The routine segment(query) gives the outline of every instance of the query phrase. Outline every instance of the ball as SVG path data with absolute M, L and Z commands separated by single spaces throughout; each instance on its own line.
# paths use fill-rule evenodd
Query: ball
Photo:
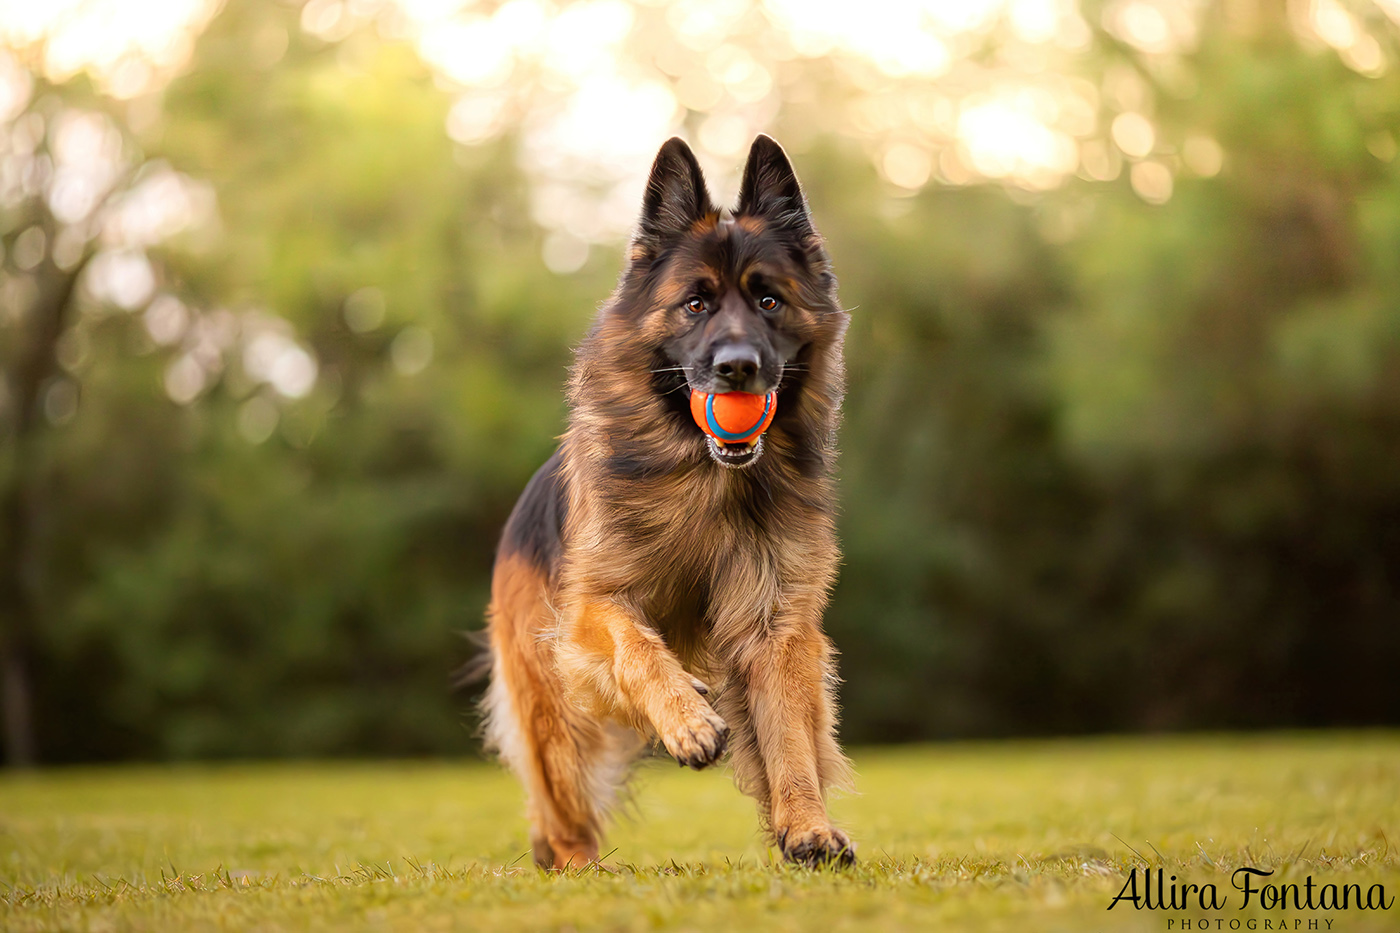
M 692 390 L 690 398 L 690 410 L 697 425 L 708 435 L 725 444 L 743 444 L 753 441 L 769 427 L 776 412 L 776 392 L 760 395 L 738 392 L 710 394 Z

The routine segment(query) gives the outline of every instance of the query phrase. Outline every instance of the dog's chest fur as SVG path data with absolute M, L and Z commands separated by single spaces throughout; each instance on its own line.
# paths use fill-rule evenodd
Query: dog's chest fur
M 574 572 L 564 574 L 564 585 L 583 587 L 635 605 L 675 653 L 701 667 L 712 637 L 766 624 L 775 611 L 786 578 L 811 574 L 812 566 L 801 558 L 805 543 L 820 567 L 829 547 L 822 521 L 781 482 L 771 462 L 768 470 L 732 471 L 710 462 L 686 465 L 668 475 L 646 480 L 614 481 L 590 491 L 586 484 L 599 474 L 584 470 L 570 496 L 570 520 L 563 532 L 566 563 Z

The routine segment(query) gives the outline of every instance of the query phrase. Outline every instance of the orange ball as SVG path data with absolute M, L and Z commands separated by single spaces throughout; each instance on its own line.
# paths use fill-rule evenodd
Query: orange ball
M 706 434 L 725 444 L 741 444 L 749 442 L 761 435 L 770 425 L 776 412 L 776 392 L 763 395 L 734 392 L 713 395 L 692 390 L 690 398 L 690 408 L 694 421 Z

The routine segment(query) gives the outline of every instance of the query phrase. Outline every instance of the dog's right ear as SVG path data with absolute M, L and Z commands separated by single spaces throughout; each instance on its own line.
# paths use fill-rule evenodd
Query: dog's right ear
M 711 201 L 698 161 L 689 146 L 679 137 L 673 137 L 662 146 L 652 167 L 643 201 L 643 209 L 634 243 L 653 256 L 671 238 L 685 232 L 698 220 L 716 211 Z

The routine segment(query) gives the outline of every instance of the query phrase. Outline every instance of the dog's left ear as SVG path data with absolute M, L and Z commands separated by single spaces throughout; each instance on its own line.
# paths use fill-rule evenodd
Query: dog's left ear
M 735 212 L 736 216 L 750 215 L 760 217 L 805 240 L 816 235 L 802 190 L 789 160 L 781 146 L 769 136 L 761 134 L 753 142 L 744 170 L 739 199 Z

